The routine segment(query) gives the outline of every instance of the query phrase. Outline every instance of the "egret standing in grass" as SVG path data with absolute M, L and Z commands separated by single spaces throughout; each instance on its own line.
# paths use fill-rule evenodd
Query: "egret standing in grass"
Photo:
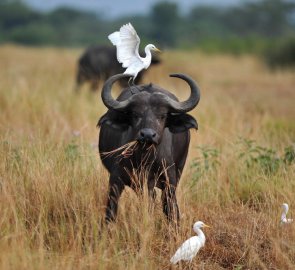
M 139 49 L 140 39 L 137 34 L 131 23 L 122 26 L 119 31 L 117 31 L 109 35 L 108 37 L 112 44 L 116 46 L 117 50 L 117 58 L 118 62 L 122 64 L 123 68 L 127 68 L 124 74 L 127 74 L 133 77 L 133 83 L 138 73 L 142 70 L 146 69 L 150 66 L 152 58 L 151 50 L 160 52 L 160 50 L 156 48 L 153 44 L 148 44 L 145 48 L 146 57 L 141 57 L 139 54 Z
M 293 222 L 293 219 L 290 219 L 286 217 L 289 209 L 289 207 L 287 203 L 284 203 L 282 204 L 283 212 L 281 216 L 281 224 L 287 224 Z
M 174 255 L 170 260 L 170 261 L 173 265 L 182 260 L 189 261 L 191 262 L 194 256 L 197 254 L 201 247 L 205 246 L 205 241 L 206 239 L 204 234 L 201 228 L 208 227 L 210 227 L 201 221 L 197 221 L 193 226 L 193 229 L 197 236 L 194 236 L 185 241 L 178 249 Z

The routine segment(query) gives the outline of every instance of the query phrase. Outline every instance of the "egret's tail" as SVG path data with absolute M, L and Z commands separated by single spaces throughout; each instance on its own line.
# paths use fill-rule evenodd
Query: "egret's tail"
M 293 221 L 293 219 L 289 219 L 289 218 L 285 221 L 288 221 L 285 223 L 292 223 Z
M 121 40 L 120 36 L 120 32 L 117 31 L 113 33 L 108 36 L 108 38 L 112 43 L 112 44 L 116 46 L 117 45 L 119 44 Z

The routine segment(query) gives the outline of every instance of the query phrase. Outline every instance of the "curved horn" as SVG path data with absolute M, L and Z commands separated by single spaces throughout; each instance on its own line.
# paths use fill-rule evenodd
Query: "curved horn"
M 121 110 L 125 108 L 129 103 L 129 99 L 122 101 L 118 101 L 113 98 L 111 94 L 112 85 L 118 80 L 125 77 L 130 77 L 130 75 L 126 74 L 118 74 L 109 78 L 104 84 L 101 95 L 103 103 L 104 103 L 107 108 L 117 110 Z
M 191 110 L 196 107 L 200 99 L 200 91 L 198 87 L 192 78 L 186 75 L 182 74 L 170 74 L 170 77 L 174 77 L 179 78 L 187 82 L 191 88 L 191 92 L 190 96 L 187 100 L 182 102 L 176 101 L 168 97 L 166 99 L 168 103 L 171 107 L 174 112 L 187 112 Z

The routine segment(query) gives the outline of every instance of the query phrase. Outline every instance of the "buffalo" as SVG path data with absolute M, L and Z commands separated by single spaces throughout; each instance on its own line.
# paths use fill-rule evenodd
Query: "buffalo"
M 129 75 L 119 74 L 113 76 L 106 81 L 101 92 L 103 102 L 108 110 L 100 119 L 98 123 L 100 127 L 99 142 L 99 151 L 102 162 L 110 174 L 108 196 L 106 211 L 106 223 L 113 221 L 116 217 L 119 198 L 126 185 L 135 190 L 142 190 L 143 181 L 147 182 L 148 193 L 153 199 L 156 187 L 162 190 L 162 199 L 163 211 L 169 220 L 177 223 L 179 219 L 179 211 L 176 196 L 176 189 L 184 167 L 190 141 L 190 128 L 198 128 L 197 121 L 187 113 L 197 106 L 200 99 L 200 91 L 193 79 L 186 75 L 180 74 L 171 74 L 170 77 L 174 77 L 184 80 L 190 87 L 191 93 L 189 98 L 185 101 L 180 102 L 172 93 L 154 84 L 136 85 L 125 88 L 116 100 L 111 95 L 112 84 Z M 135 173 L 142 173 L 143 177 L 134 177 Z
M 78 61 L 78 65 L 76 79 L 76 90 L 78 91 L 82 85 L 86 82 L 91 82 L 91 89 L 94 91 L 98 89 L 100 81 L 104 81 L 112 75 L 124 72 L 124 69 L 117 59 L 115 47 L 101 46 L 92 46 L 87 49 L 81 56 Z M 146 71 L 144 70 L 139 73 L 135 81 L 136 84 L 140 83 Z M 155 65 L 160 63 L 159 57 L 153 54 L 151 65 Z M 120 82 L 122 87 L 128 86 L 128 78 Z

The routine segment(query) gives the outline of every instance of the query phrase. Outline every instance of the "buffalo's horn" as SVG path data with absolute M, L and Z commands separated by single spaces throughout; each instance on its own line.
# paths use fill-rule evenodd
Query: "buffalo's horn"
M 172 109 L 173 112 L 187 112 L 191 110 L 196 107 L 200 99 L 200 92 L 198 87 L 192 78 L 186 75 L 182 74 L 170 74 L 170 77 L 176 77 L 186 81 L 189 85 L 191 89 L 191 93 L 189 98 L 185 101 L 181 102 L 174 100 L 167 96 L 163 97 Z M 131 76 L 127 74 L 118 74 L 109 78 L 105 83 L 103 87 L 101 96 L 104 104 L 110 109 L 118 110 L 122 110 L 127 107 L 129 103 L 129 99 L 122 101 L 118 101 L 113 98 L 111 94 L 111 89 L 113 84 L 118 80 L 122 78 Z
M 123 101 L 118 101 L 113 98 L 111 94 L 112 85 L 118 80 L 125 77 L 130 77 L 130 75 L 126 74 L 118 74 L 109 78 L 104 84 L 101 95 L 103 103 L 104 103 L 107 108 L 117 110 L 123 110 L 129 104 L 129 100 L 128 99 Z
M 170 77 L 176 77 L 181 79 L 187 82 L 191 88 L 191 92 L 190 96 L 187 100 L 182 102 L 176 101 L 167 96 L 164 97 L 172 109 L 173 112 L 187 112 L 191 110 L 196 107 L 200 99 L 200 91 L 193 79 L 186 75 L 182 74 L 170 74 Z

